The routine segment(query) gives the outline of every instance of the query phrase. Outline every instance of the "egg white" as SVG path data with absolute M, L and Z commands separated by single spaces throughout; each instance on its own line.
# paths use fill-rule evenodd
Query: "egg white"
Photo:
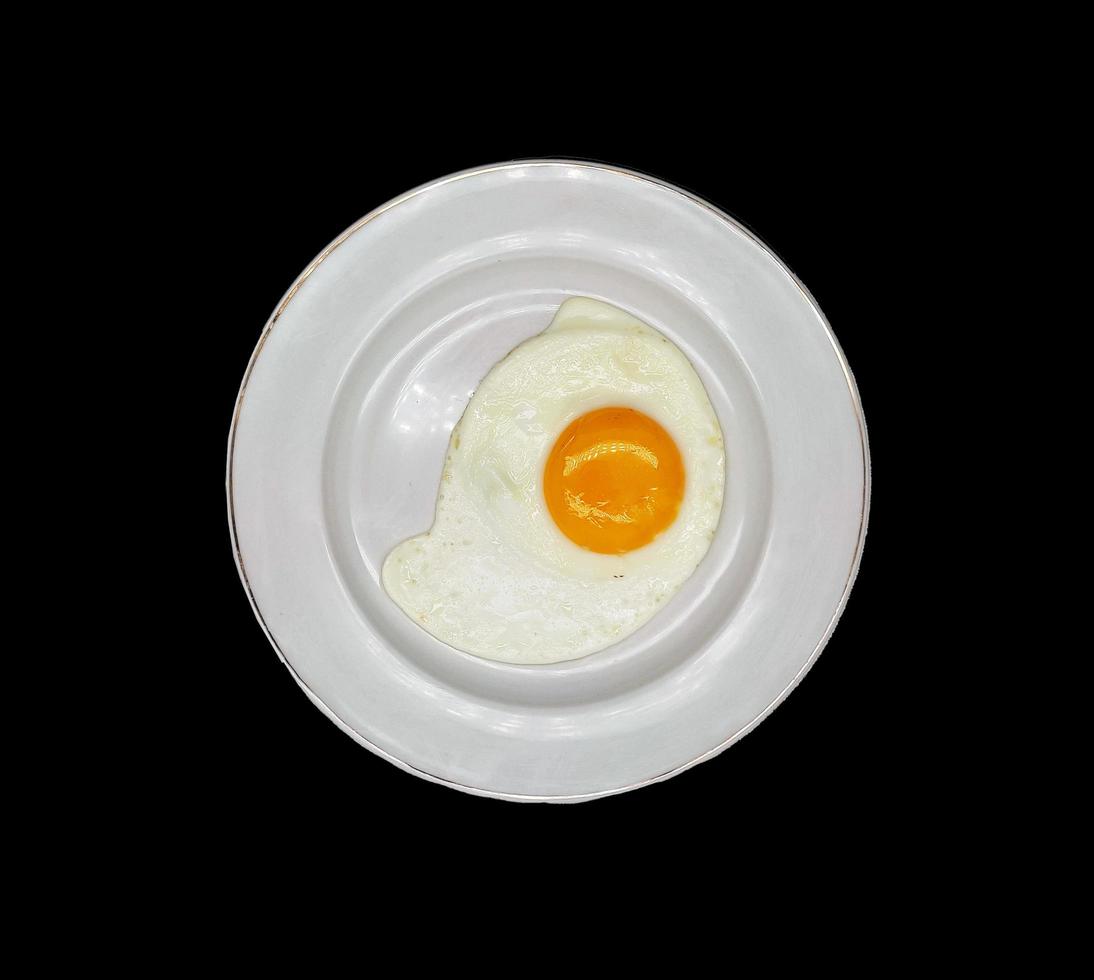
M 580 658 L 615 643 L 645 623 L 690 576 L 710 546 L 721 513 L 725 464 L 722 432 L 703 385 L 683 353 L 663 335 L 623 311 L 594 299 L 574 298 L 563 303 L 547 330 L 522 344 L 492 368 L 475 393 L 451 436 L 432 529 L 397 545 L 383 563 L 382 582 L 389 596 L 419 625 L 454 648 L 488 659 L 519 664 L 550 664 Z M 659 422 L 677 442 L 685 468 L 685 493 L 675 521 L 648 545 L 619 556 L 594 553 L 570 541 L 553 522 L 543 495 L 543 469 L 555 441 L 570 422 L 591 410 L 613 406 L 633 407 Z

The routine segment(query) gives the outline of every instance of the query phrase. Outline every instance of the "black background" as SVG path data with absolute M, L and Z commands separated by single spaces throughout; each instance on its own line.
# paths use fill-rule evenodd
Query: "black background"
M 899 809 L 895 786 L 906 772 L 904 718 L 898 695 L 902 653 L 892 639 L 892 574 L 899 564 L 886 470 L 895 440 L 890 368 L 901 357 L 894 324 L 878 320 L 906 209 L 876 172 L 884 163 L 873 143 L 836 142 L 819 153 L 794 144 L 723 154 L 697 140 L 606 141 L 544 138 L 476 141 L 459 151 L 450 144 L 345 148 L 292 153 L 275 141 L 243 136 L 194 163 L 209 190 L 195 206 L 207 245 L 198 258 L 219 310 L 201 354 L 198 433 L 207 470 L 198 490 L 202 532 L 204 655 L 208 664 L 190 701 L 199 707 L 181 751 L 193 819 L 220 837 L 273 821 L 288 833 L 338 835 L 367 824 L 397 827 L 414 817 L 447 829 L 492 827 L 556 833 L 576 842 L 592 831 L 626 826 L 656 830 L 669 821 L 695 830 L 725 819 L 747 832 L 773 834 L 789 847 L 821 824 L 867 835 L 890 824 Z M 359 217 L 413 186 L 467 167 L 532 156 L 601 160 L 656 175 L 707 198 L 742 221 L 772 247 L 806 284 L 826 313 L 856 375 L 870 432 L 875 494 L 861 571 L 846 610 L 823 655 L 795 691 L 759 727 L 723 754 L 668 781 L 627 794 L 570 806 L 524 805 L 471 796 L 410 776 L 354 743 L 311 705 L 269 647 L 240 585 L 229 542 L 223 482 L 228 430 L 240 380 L 264 323 L 292 281 L 321 249 Z

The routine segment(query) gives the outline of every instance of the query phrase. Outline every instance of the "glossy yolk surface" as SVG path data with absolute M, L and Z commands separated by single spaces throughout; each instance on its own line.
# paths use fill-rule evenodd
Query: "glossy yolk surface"
M 685 474 L 680 452 L 670 435 L 653 419 L 631 408 L 615 407 L 595 410 L 575 419 L 562 433 L 551 451 L 544 473 L 544 494 L 552 517 L 564 534 L 576 544 L 598 553 L 621 554 L 646 545 L 674 521 L 684 494 Z

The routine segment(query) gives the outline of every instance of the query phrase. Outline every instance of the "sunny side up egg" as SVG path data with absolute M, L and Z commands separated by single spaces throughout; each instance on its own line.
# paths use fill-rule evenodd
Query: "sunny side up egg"
M 622 310 L 589 298 L 566 300 L 547 329 L 514 349 L 483 379 L 451 436 L 432 529 L 398 545 L 386 558 L 381 576 L 388 595 L 420 626 L 452 647 L 483 658 L 518 664 L 549 664 L 580 658 L 616 643 L 646 622 L 685 583 L 707 551 L 721 515 L 725 464 L 723 435 L 705 389 L 685 355 L 664 336 Z

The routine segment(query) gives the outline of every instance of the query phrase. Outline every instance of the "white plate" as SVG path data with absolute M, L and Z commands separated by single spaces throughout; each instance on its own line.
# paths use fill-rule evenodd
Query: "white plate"
M 243 585 L 275 650 L 313 702 L 359 743 L 410 772 L 469 792 L 512 799 L 572 801 L 625 791 L 672 775 L 725 749 L 767 715 L 816 660 L 843 608 L 856 573 L 868 518 L 869 466 L 864 420 L 853 378 L 825 318 L 805 288 L 764 244 L 717 208 L 659 180 L 597 163 L 534 161 L 498 165 L 452 175 L 407 193 L 363 218 L 326 248 L 291 287 L 263 331 L 240 390 L 228 452 L 228 515 Z M 393 545 L 430 527 L 448 437 L 478 382 L 515 345 L 546 328 L 561 301 L 575 294 L 598 298 L 631 312 L 672 339 L 692 361 L 711 398 L 726 440 L 727 470 L 723 514 L 711 549 L 682 590 L 649 623 L 619 644 L 583 659 L 552 666 L 519 666 L 483 660 L 448 647 L 411 622 L 383 591 L 378 570 Z

